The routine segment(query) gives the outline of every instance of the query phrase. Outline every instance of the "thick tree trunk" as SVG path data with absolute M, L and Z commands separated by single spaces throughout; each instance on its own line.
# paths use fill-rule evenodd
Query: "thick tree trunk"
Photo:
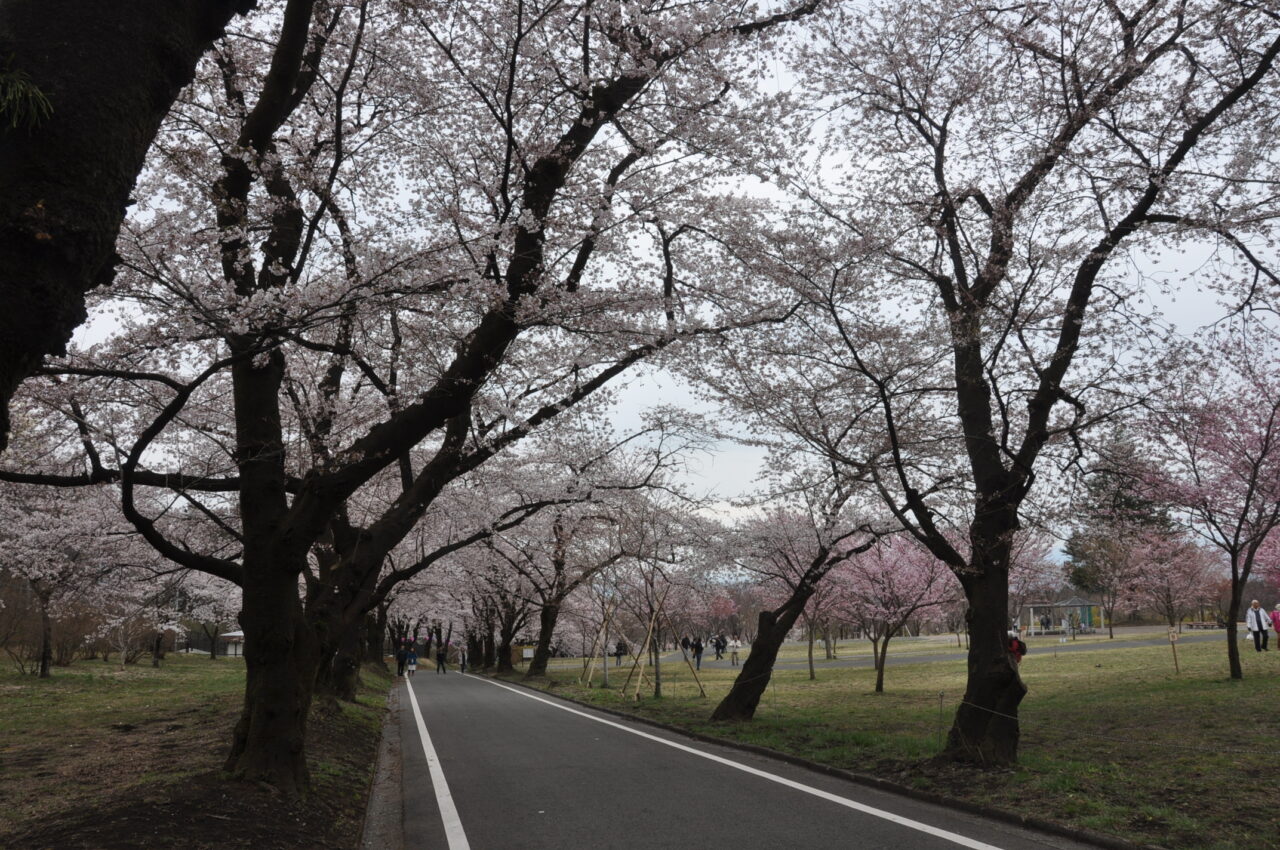
M 545 676 L 548 661 L 550 657 L 554 630 L 557 623 L 560 610 L 560 601 L 544 603 L 540 612 L 540 632 L 533 656 L 524 677 L 526 679 Z
M 319 658 L 316 638 L 304 618 L 294 573 L 279 569 L 266 576 L 256 576 L 246 569 L 244 604 L 239 620 L 245 635 L 246 690 L 243 711 L 234 729 L 233 744 L 225 768 L 241 779 L 267 782 L 289 795 L 305 792 L 310 782 L 305 756 L 305 732 Z
M 260 366 L 244 359 L 232 367 L 236 423 L 236 458 L 240 476 L 240 506 L 244 536 L 242 608 L 238 619 L 244 632 L 246 675 L 245 702 L 225 768 L 238 778 L 269 783 L 288 795 L 304 792 L 309 784 L 304 748 L 306 726 L 319 660 L 318 636 L 304 613 L 297 582 L 305 567 L 309 542 L 292 541 L 282 534 L 288 507 L 284 470 L 284 452 L 279 402 L 284 367 L 282 355 L 273 351 Z M 233 350 L 239 351 L 245 341 L 233 340 Z
M 155 635 L 152 644 L 152 664 L 153 668 L 159 668 L 163 662 L 164 656 L 164 632 L 160 632 Z
M 805 593 L 802 585 L 784 605 L 774 611 L 762 611 L 759 615 L 757 635 L 730 692 L 724 697 L 711 716 L 712 721 L 751 720 L 770 679 L 779 649 L 799 616 L 812 592 Z
M 33 114 L 11 129 L 14 117 L 0 110 L 0 302 L 7 306 L 0 314 L 0 448 L 4 447 L 8 431 L 8 403 L 17 386 L 50 354 L 61 354 L 72 332 L 85 318 L 84 293 L 112 279 L 116 259 L 114 245 L 135 181 L 161 122 L 182 87 L 191 80 L 198 60 L 234 14 L 252 9 L 254 0 L 131 0 L 127 3 L 85 3 L 78 0 L 6 0 L 0 4 L 0 60 L 5 73 L 23 73 L 51 107 L 50 115 Z
M 483 638 L 482 669 L 489 670 L 493 669 L 496 664 L 497 652 L 495 640 L 492 630 L 485 633 Z
M 495 659 L 496 669 L 498 673 L 509 673 L 514 671 L 511 659 L 511 655 L 513 635 L 504 632 L 500 632 L 496 648 L 496 655 Z
M 1017 709 L 1026 692 L 1015 661 L 1008 648 L 1007 574 L 999 565 L 1007 562 L 1007 548 L 997 546 L 993 563 L 974 567 L 981 569 L 961 577 L 969 605 L 966 617 L 970 644 L 968 655 L 968 677 L 964 700 L 956 714 L 944 752 L 951 759 L 989 765 L 1004 765 L 1016 762 L 1019 737 Z

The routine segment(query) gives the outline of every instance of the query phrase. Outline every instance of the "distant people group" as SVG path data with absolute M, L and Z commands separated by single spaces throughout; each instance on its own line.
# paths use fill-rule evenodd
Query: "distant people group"
M 397 676 L 402 677 L 412 677 L 416 672 L 419 658 L 415 642 L 406 638 L 398 643 L 395 653 Z M 437 644 L 435 655 L 437 674 L 446 674 L 450 650 L 454 645 L 450 644 Z M 466 649 L 461 646 L 457 646 L 455 652 L 459 671 L 465 673 L 468 661 Z M 431 649 L 429 641 L 427 649 Z

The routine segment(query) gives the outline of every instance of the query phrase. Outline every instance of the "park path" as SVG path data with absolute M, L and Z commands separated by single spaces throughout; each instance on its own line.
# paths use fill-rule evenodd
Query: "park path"
M 1080 850 L 1089 846 L 890 794 L 757 755 L 702 743 L 489 679 L 455 673 L 423 673 L 399 683 L 405 848 L 504 850 L 508 848 L 660 848 L 745 850 L 767 847 L 831 847 L 993 850 L 997 848 Z

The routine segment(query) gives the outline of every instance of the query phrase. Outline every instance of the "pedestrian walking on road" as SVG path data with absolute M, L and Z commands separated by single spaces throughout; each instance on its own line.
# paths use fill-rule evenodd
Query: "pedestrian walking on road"
M 712 640 L 713 648 L 715 653 L 714 660 L 723 660 L 723 652 L 727 645 L 722 636 L 715 636 Z
M 411 647 L 406 654 L 406 671 L 408 676 L 412 677 L 416 672 L 418 661 L 418 657 L 416 651 Z
M 691 648 L 695 663 L 695 669 L 700 671 L 700 665 L 704 647 L 701 638 L 695 637 L 691 644 Z
M 408 649 L 402 643 L 396 652 L 397 672 L 397 676 L 402 677 L 405 675 L 406 663 L 407 663 Z
M 446 667 L 447 653 L 447 648 L 443 645 L 441 645 L 436 654 L 436 659 L 437 665 L 436 670 L 437 674 L 443 674 L 447 673 Z
M 1268 642 L 1268 634 L 1273 622 L 1266 612 L 1261 608 L 1258 600 L 1254 599 L 1246 614 L 1246 624 L 1254 639 L 1256 652 L 1269 651 Z

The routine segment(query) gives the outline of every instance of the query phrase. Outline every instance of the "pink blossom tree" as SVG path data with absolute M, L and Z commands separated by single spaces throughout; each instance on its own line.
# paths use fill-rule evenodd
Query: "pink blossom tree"
M 869 550 L 853 557 L 836 568 L 828 578 L 834 589 L 832 606 L 836 615 L 856 625 L 871 642 L 876 673 L 875 693 L 883 692 L 887 651 L 891 639 L 901 633 L 909 620 L 924 615 L 937 614 L 963 594 L 958 583 L 948 567 L 918 543 L 905 538 L 888 538 Z
M 490 0 L 469 4 L 464 17 L 441 5 L 414 1 L 394 4 L 290 2 L 282 29 L 255 18 L 220 44 L 162 128 L 119 247 L 124 273 L 98 292 L 96 308 L 122 318 L 117 337 L 60 365 L 66 386 L 39 388 L 52 408 L 68 414 L 67 432 L 84 427 L 81 481 L 120 480 L 123 511 L 157 553 L 242 586 L 247 675 L 244 714 L 233 730 L 227 770 L 296 793 L 307 788 L 306 720 L 316 684 L 384 593 L 383 563 L 446 490 L 640 362 L 713 331 L 780 318 L 787 304 L 748 304 L 734 294 L 747 285 L 754 247 L 741 226 L 759 210 L 722 192 L 728 169 L 740 173 L 776 140 L 775 124 L 788 102 L 751 88 L 753 50 L 816 7 L 814 0 L 760 14 L 721 0 L 617 7 Z M 182 546 L 143 491 L 159 485 L 203 505 L 234 498 L 236 519 L 221 529 L 236 545 L 213 551 Z M 44 470 L 44 483 L 71 483 Z M 717 280 L 692 286 L 709 269 Z
M 1221 577 L 1221 564 L 1186 533 L 1147 531 L 1135 546 L 1134 560 L 1138 564 L 1132 587 L 1132 595 L 1135 602 L 1158 613 L 1171 628 L 1181 629 L 1182 620 L 1189 614 L 1213 599 L 1215 581 Z
M 1155 493 L 1177 508 L 1174 516 L 1188 532 L 1221 551 L 1227 559 L 1230 581 L 1230 606 L 1227 619 L 1227 651 L 1231 678 L 1243 678 L 1239 655 L 1236 617 L 1241 607 L 1243 591 L 1268 540 L 1280 525 L 1280 355 L 1275 334 L 1255 323 L 1243 323 L 1221 330 L 1206 340 L 1204 350 L 1193 349 L 1171 367 L 1169 389 L 1146 420 L 1147 433 L 1159 463 L 1147 476 Z
M 991 766 L 1017 760 L 1017 710 L 1027 690 L 1007 649 L 1008 581 L 1013 540 L 1034 500 L 1046 496 L 1041 467 L 1069 463 L 1084 430 L 1120 412 L 1157 379 L 1150 358 L 1132 355 L 1152 324 L 1131 314 L 1148 293 L 1129 260 L 1160 245 L 1219 241 L 1237 279 L 1275 280 L 1273 271 L 1247 240 L 1273 238 L 1273 199 L 1266 190 L 1276 154 L 1255 142 L 1275 120 L 1274 65 L 1280 46 L 1273 10 L 1229 1 L 996 6 L 971 0 L 836 4 L 827 7 L 799 52 L 801 85 L 813 106 L 819 155 L 777 165 L 781 181 L 806 203 L 785 220 L 786 232 L 773 239 L 776 277 L 803 297 L 795 323 L 784 330 L 767 327 L 707 349 L 719 367 L 710 382 L 760 430 L 782 433 L 829 464 L 863 475 L 904 530 L 950 566 L 966 592 L 970 640 L 967 690 L 947 737 L 946 756 Z M 1259 290 L 1233 292 L 1242 301 Z

